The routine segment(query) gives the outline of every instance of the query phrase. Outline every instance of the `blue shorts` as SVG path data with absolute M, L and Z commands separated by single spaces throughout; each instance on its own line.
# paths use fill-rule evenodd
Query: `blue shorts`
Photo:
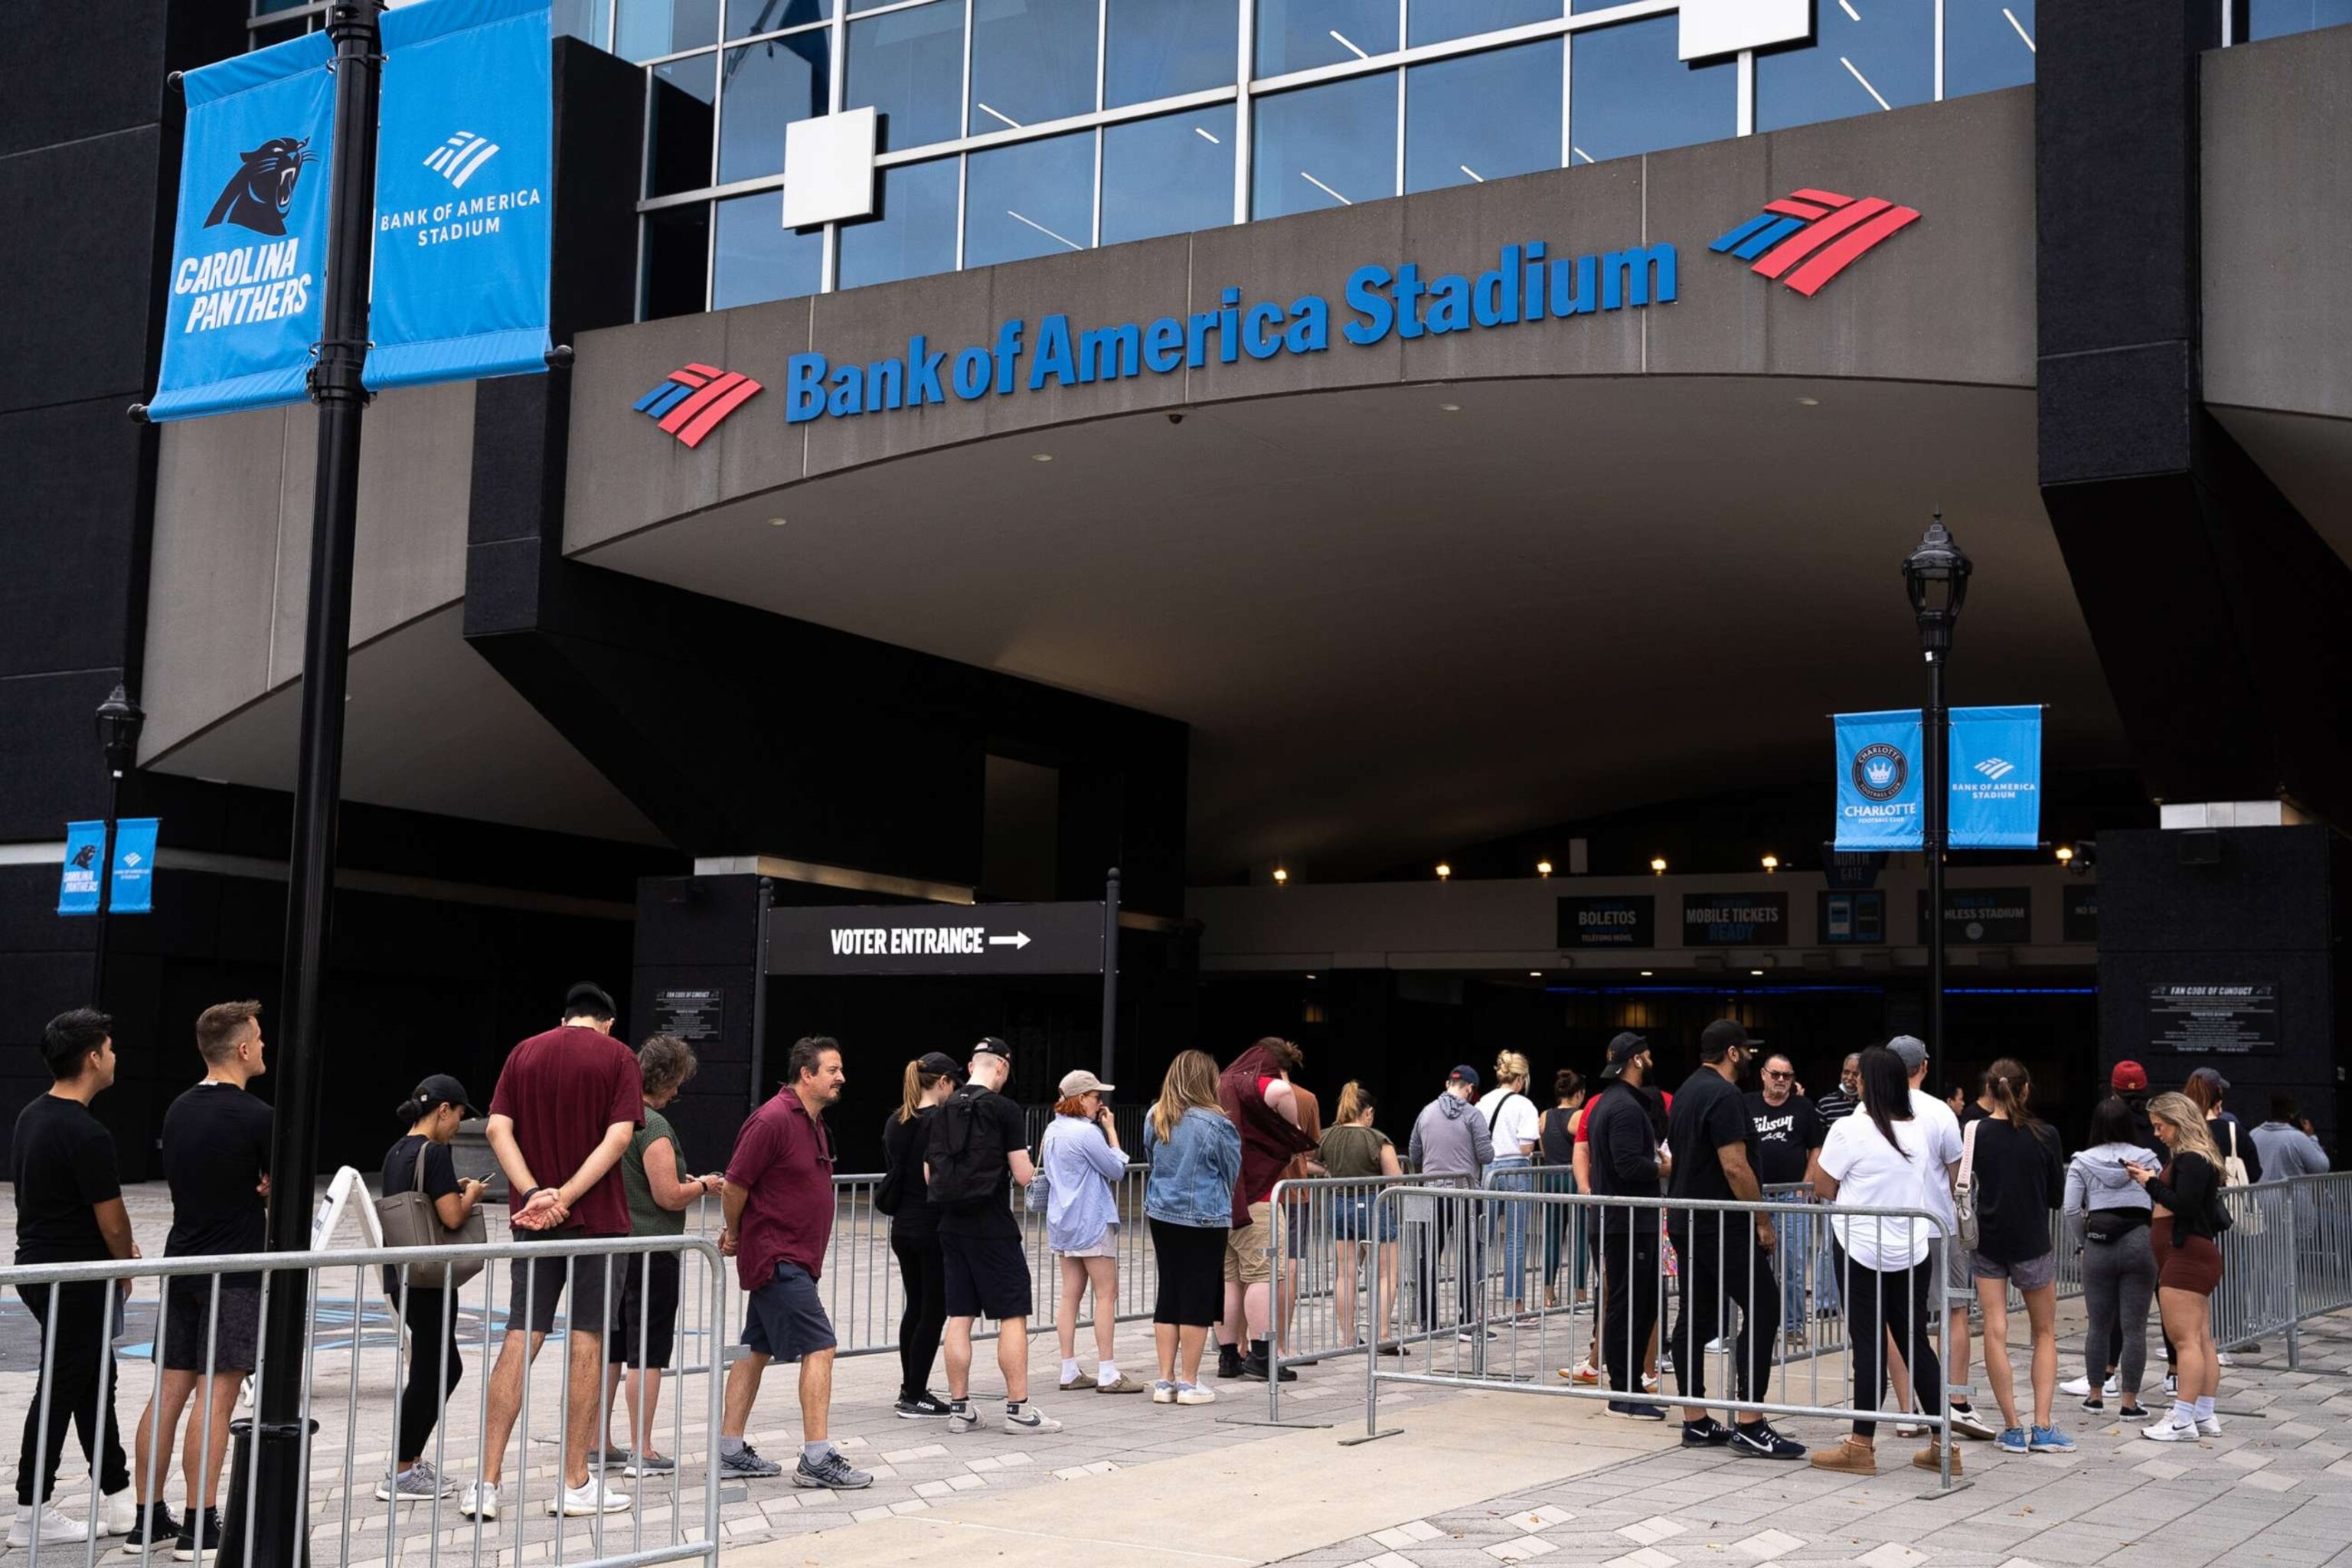
M 780 1362 L 793 1363 L 809 1354 L 835 1348 L 836 1339 L 814 1279 L 795 1263 L 779 1261 L 770 1282 L 748 1295 L 740 1342 L 750 1351 Z
M 1339 1241 L 1392 1243 L 1398 1239 L 1397 1211 L 1393 1205 L 1381 1208 L 1373 1194 L 1355 1194 L 1343 1199 L 1333 1209 L 1334 1236 Z M 1378 1237 L 1373 1236 L 1376 1214 Z

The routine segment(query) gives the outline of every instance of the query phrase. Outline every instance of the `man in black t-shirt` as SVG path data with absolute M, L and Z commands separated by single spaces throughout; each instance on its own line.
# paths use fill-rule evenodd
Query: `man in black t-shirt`
M 206 1074 L 166 1110 L 162 1134 L 162 1164 L 173 1201 L 173 1221 L 164 1247 L 167 1258 L 260 1252 L 266 1246 L 266 1199 L 272 1127 L 271 1110 L 246 1089 L 265 1069 L 258 1001 L 217 1004 L 200 1015 L 194 1033 Z M 209 1553 L 218 1543 L 217 1496 L 239 1384 L 257 1364 L 262 1276 L 246 1272 L 219 1275 L 216 1302 L 211 1276 L 180 1276 L 167 1280 L 157 1348 L 163 1375 L 136 1430 L 136 1476 L 142 1530 L 155 1530 L 163 1464 L 150 1456 L 168 1453 L 186 1407 L 208 1372 L 210 1423 L 189 1423 L 183 1462 L 189 1511 L 174 1539 L 174 1551 Z M 148 1496 L 151 1474 L 158 1491 Z
M 120 1288 L 95 1281 L 48 1287 L 19 1285 L 16 1293 L 34 1319 L 33 1343 L 49 1345 L 36 1388 L 26 1392 L 16 1487 L 17 1511 L 6 1539 L 11 1548 L 86 1542 L 92 1525 L 115 1535 L 131 1528 L 130 1475 L 115 1422 L 111 1384 L 112 1357 L 106 1348 L 116 1304 L 129 1293 L 127 1280 Z M 54 1082 L 21 1111 L 13 1131 L 9 1174 L 16 1212 L 16 1264 L 93 1262 L 138 1257 L 120 1188 L 112 1136 L 88 1110 L 92 1100 L 114 1082 L 116 1062 L 108 1015 L 83 1007 L 60 1015 L 46 1026 L 42 1049 Z M 49 1505 L 69 1425 L 106 1497 L 96 1521 L 76 1521 Z M 47 1421 L 40 1420 L 46 1392 Z
M 1010 1209 L 1012 1185 L 1027 1189 L 1038 1174 L 1026 1148 L 1026 1121 L 1019 1106 L 1000 1092 L 1011 1075 L 1010 1048 L 1003 1039 L 989 1036 L 974 1047 L 968 1080 L 931 1119 L 931 1149 L 954 1129 L 969 1128 L 976 1139 L 990 1126 L 998 1155 L 986 1195 L 940 1205 L 938 1224 L 948 1313 L 944 1346 L 950 1400 L 949 1431 L 959 1434 L 975 1431 L 981 1419 L 972 1407 L 970 1381 L 975 1321 L 984 1315 L 999 1321 L 998 1363 L 1006 1385 L 1005 1430 L 1015 1433 L 1058 1432 L 1062 1425 L 1027 1405 L 1027 1319 L 1033 1307 L 1030 1274 L 1020 1226 Z
M 1793 1063 L 1787 1056 L 1775 1053 L 1766 1056 L 1759 1074 L 1761 1089 L 1746 1093 L 1747 1109 L 1757 1135 L 1759 1181 L 1769 1195 L 1783 1201 L 1811 1202 L 1810 1184 L 1827 1131 L 1827 1121 L 1811 1100 L 1797 1090 Z M 1782 1320 L 1793 1342 L 1801 1336 L 1807 1319 L 1806 1289 L 1814 1274 L 1817 1250 L 1811 1216 L 1801 1215 L 1778 1227 L 1780 1243 L 1777 1260 L 1782 1285 Z M 1835 1309 L 1834 1288 L 1824 1270 L 1823 1283 L 1830 1286 L 1825 1305 Z
M 1780 1327 L 1780 1290 L 1771 1256 L 1779 1239 L 1770 1218 L 1676 1208 L 1669 1211 L 1668 1228 L 1679 1258 L 1680 1308 L 1670 1342 L 1679 1385 L 1686 1402 L 1703 1398 L 1706 1346 L 1721 1333 L 1726 1298 L 1739 1303 L 1743 1321 L 1733 1350 L 1733 1397 L 1753 1403 L 1765 1399 Z M 1699 1067 L 1675 1095 L 1668 1135 L 1673 1159 L 1669 1199 L 1758 1202 L 1760 1143 L 1736 1079 L 1758 1045 L 1737 1020 L 1723 1019 L 1708 1025 L 1700 1037 Z M 1683 1435 L 1685 1447 L 1730 1447 L 1736 1454 L 1791 1461 L 1805 1456 L 1805 1447 L 1780 1435 L 1759 1415 L 1726 1428 L 1695 1403 L 1687 1403 Z

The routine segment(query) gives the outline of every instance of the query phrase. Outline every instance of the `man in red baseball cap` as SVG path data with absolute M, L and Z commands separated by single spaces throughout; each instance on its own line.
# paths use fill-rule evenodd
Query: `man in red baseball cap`
M 2111 1090 L 2130 1108 L 2135 1125 L 2135 1131 L 2143 1147 L 2156 1147 L 2146 1107 L 2149 1081 L 2145 1067 L 2134 1060 L 2119 1060 L 2110 1071 Z

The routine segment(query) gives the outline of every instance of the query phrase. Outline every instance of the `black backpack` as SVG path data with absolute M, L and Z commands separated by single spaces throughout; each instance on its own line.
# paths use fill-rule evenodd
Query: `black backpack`
M 997 1198 L 1001 1179 L 1009 1170 L 1008 1152 L 1003 1145 L 998 1122 L 982 1103 L 992 1092 L 975 1085 L 966 1085 L 943 1101 L 933 1115 L 925 1158 L 929 1169 L 929 1197 L 934 1205 L 951 1213 L 969 1214 L 983 1208 Z

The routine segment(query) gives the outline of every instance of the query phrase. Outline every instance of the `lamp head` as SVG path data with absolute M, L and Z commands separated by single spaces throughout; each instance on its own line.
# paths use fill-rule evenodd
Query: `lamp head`
M 138 743 L 145 715 L 137 701 L 129 696 L 125 685 L 119 683 L 94 713 L 98 737 L 111 775 L 119 780 L 135 765 Z
M 1922 649 L 1932 657 L 1948 651 L 1951 646 L 1952 627 L 1963 605 L 1972 564 L 1945 528 L 1938 510 L 1918 546 L 1904 560 L 1902 572 L 1919 629 Z

